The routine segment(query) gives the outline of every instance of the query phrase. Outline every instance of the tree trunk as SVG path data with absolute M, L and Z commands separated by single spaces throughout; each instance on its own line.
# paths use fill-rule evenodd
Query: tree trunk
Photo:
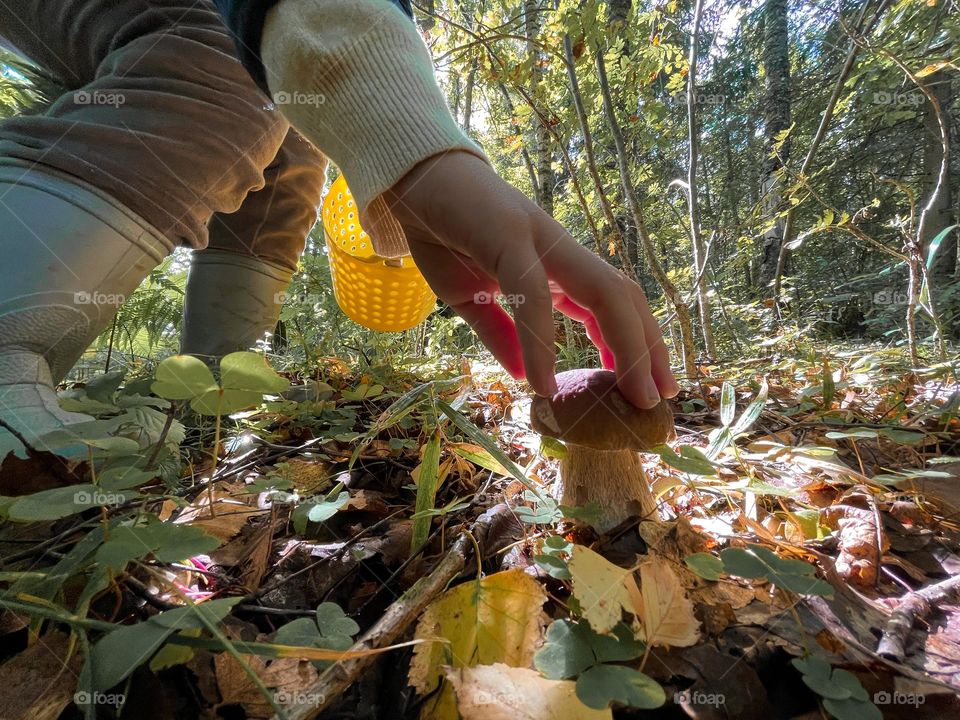
M 852 40 L 843 66 L 838 76 L 815 135 L 800 167 L 799 176 L 806 177 L 820 146 L 825 137 L 841 94 L 861 47 L 856 40 Z M 783 240 L 779 250 L 773 285 L 772 295 L 775 301 L 779 299 L 782 276 L 789 252 L 787 246 L 793 238 L 793 228 L 796 210 L 796 206 L 791 204 L 785 216 L 783 230 Z M 855 32 L 860 33 L 865 37 L 870 34 L 891 1 L 883 0 L 877 8 L 869 22 L 864 25 L 870 3 L 864 4 L 856 21 Z
M 466 86 L 464 90 L 464 105 L 461 126 L 465 133 L 469 134 L 471 129 L 474 93 L 478 66 L 477 57 L 473 57 L 470 66 L 466 80 Z
M 609 85 L 602 49 L 598 49 L 595 54 L 598 79 L 601 91 L 604 112 L 614 141 L 615 153 L 623 192 L 651 272 L 674 307 L 680 327 L 681 335 L 681 346 L 679 350 L 683 361 L 685 373 L 691 378 L 696 377 L 696 369 L 693 330 L 689 311 L 679 291 L 666 274 L 660 262 L 646 227 L 641 206 L 629 172 L 629 162 L 622 130 L 616 116 Z
M 944 159 L 944 150 L 938 118 L 931 102 L 925 103 L 924 125 L 923 186 L 921 197 L 931 203 L 920 240 L 922 250 L 926 253 L 932 240 L 946 228 L 954 223 L 950 189 L 952 185 L 950 162 L 946 161 L 945 175 L 938 187 L 939 176 Z M 934 260 L 931 280 L 936 283 L 947 281 L 955 269 L 957 234 L 956 229 L 942 240 Z M 942 112 L 946 113 L 951 105 L 952 98 L 951 77 L 941 70 L 930 75 L 924 80 L 930 91 L 936 96 Z
M 688 175 L 687 179 L 689 222 L 694 265 L 693 269 L 694 287 L 705 351 L 710 358 L 716 358 L 716 349 L 713 336 L 710 302 L 707 292 L 707 264 L 706 247 L 701 236 L 698 186 L 699 134 L 697 119 L 696 77 L 702 8 L 702 0 L 696 0 L 693 21 L 693 30 L 690 42 L 687 83 L 688 155 Z
M 555 181 L 552 168 L 551 139 L 545 116 L 539 113 L 533 113 L 534 143 L 539 190 L 537 200 L 541 208 L 552 215 L 554 208 L 554 193 Z M 527 56 L 531 71 L 530 93 L 540 107 L 547 108 L 546 103 L 541 102 L 543 77 L 544 73 L 541 53 L 536 41 L 541 28 L 541 13 L 538 0 L 524 0 L 524 19 L 527 42 Z
M 762 193 L 765 231 L 762 238 L 759 267 L 759 292 L 764 297 L 772 297 L 772 283 L 775 277 L 784 235 L 784 219 L 778 216 L 782 209 L 785 180 L 781 173 L 784 163 L 789 159 L 789 138 L 781 142 L 780 135 L 790 128 L 791 101 L 790 94 L 790 74 L 788 32 L 788 0 L 765 0 L 764 13 L 763 63 L 766 76 L 766 84 L 764 104 L 765 126 L 765 159 L 761 189 Z
M 583 138 L 584 153 L 587 169 L 593 182 L 594 188 L 610 234 L 610 241 L 620 256 L 622 265 L 626 254 L 627 264 L 623 271 L 632 279 L 636 279 L 635 264 L 629 262 L 629 255 L 623 252 L 623 237 L 606 192 L 596 164 L 592 132 L 589 126 L 589 119 L 584 105 L 576 70 L 575 58 L 570 37 L 565 34 L 563 42 L 568 78 L 575 111 Z M 597 253 L 605 256 L 609 254 L 609 249 L 601 246 L 598 237 Z

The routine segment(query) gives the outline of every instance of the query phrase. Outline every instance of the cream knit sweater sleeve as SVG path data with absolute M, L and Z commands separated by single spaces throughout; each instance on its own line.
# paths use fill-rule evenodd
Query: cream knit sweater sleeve
M 396 5 L 382 0 L 282 0 L 267 14 L 260 50 L 269 88 L 278 108 L 297 130 L 331 158 L 341 169 L 361 211 L 378 214 L 390 213 L 380 196 L 422 160 L 449 150 L 465 150 L 487 160 L 482 151 L 459 127 L 450 112 L 436 80 L 429 52 L 414 24 Z M 409 253 L 397 221 L 392 221 L 393 231 L 371 238 L 379 255 L 390 257 Z

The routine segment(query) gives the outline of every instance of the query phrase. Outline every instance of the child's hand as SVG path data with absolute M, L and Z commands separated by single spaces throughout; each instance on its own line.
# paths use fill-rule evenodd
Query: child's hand
M 620 389 L 634 405 L 648 408 L 678 392 L 662 336 L 641 288 L 599 257 L 577 243 L 557 222 L 495 173 L 484 161 L 466 152 L 448 152 L 423 161 L 383 196 L 405 231 L 412 256 L 434 292 L 468 322 L 491 352 L 515 378 L 526 377 L 537 394 L 549 395 L 556 391 L 553 307 L 584 324 L 589 337 L 599 349 L 603 366 L 616 371 Z M 513 318 L 492 299 L 499 291 L 515 309 Z

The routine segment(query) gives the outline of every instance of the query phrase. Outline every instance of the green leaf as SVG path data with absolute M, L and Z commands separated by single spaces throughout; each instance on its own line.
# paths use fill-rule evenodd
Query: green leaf
M 680 448 L 683 454 L 679 455 L 666 445 L 658 445 L 651 450 L 657 454 L 670 466 L 687 474 L 702 476 L 712 476 L 716 474 L 716 467 L 702 452 L 690 446 L 686 446 L 686 450 Z
M 595 633 L 585 620 L 579 624 L 586 627 L 589 633 L 588 638 L 597 662 L 622 662 L 631 660 L 641 656 L 645 652 L 646 644 L 636 638 L 632 629 L 622 621 L 612 629 L 613 635 Z
M 194 398 L 217 388 L 217 384 L 212 373 L 205 363 L 198 358 L 187 355 L 177 355 L 164 360 L 157 366 L 156 379 L 151 386 L 153 392 L 163 398 L 174 400 L 185 400 Z
M 541 498 L 540 494 L 517 466 L 490 437 L 460 413 L 441 399 L 436 399 L 436 405 L 455 426 L 472 440 L 490 453 L 509 473 L 537 496 Z
M 795 658 L 790 662 L 804 675 L 810 675 L 822 680 L 828 680 L 833 668 L 826 659 L 819 655 L 810 655 L 804 658 Z
M 722 386 L 720 413 L 721 422 L 724 427 L 728 427 L 734 422 L 736 407 L 736 393 L 733 385 L 725 381 Z
M 804 658 L 796 658 L 790 662 L 802 673 L 804 683 L 822 698 L 824 707 L 838 720 L 881 720 L 882 716 L 879 710 L 870 700 L 869 695 L 855 674 L 843 669 L 833 669 L 827 659 L 819 655 L 811 655 Z
M 596 709 L 606 709 L 612 701 L 640 709 L 653 709 L 662 706 L 666 701 L 666 695 L 662 687 L 654 680 L 645 674 L 631 668 L 617 665 L 598 665 L 590 668 L 581 674 L 576 683 L 577 697 L 587 706 Z
M 349 501 L 350 497 L 349 492 L 345 491 L 341 491 L 335 498 L 331 498 L 329 495 L 322 500 L 311 505 L 307 513 L 307 519 L 311 522 L 324 522 L 330 518 Z M 338 487 L 342 487 L 341 483 Z
M 749 545 L 745 548 L 726 548 L 719 554 L 724 565 L 724 571 L 729 574 L 750 579 L 766 578 L 770 582 L 786 590 L 800 594 L 827 596 L 833 596 L 833 587 L 815 577 L 816 569 L 811 565 L 799 560 L 781 558 L 767 548 L 757 545 Z
M 104 692 L 118 684 L 153 655 L 173 632 L 173 628 L 164 627 L 149 621 L 122 627 L 106 635 L 93 646 L 87 661 L 90 667 L 93 690 Z
M 824 707 L 831 715 L 839 720 L 883 720 L 883 716 L 880 710 L 871 702 L 867 702 L 856 700 L 852 698 L 841 700 L 837 700 L 825 698 L 823 702 Z
M 709 580 L 715 581 L 720 579 L 724 566 L 723 561 L 711 554 L 703 552 L 699 552 L 686 557 L 684 561 L 688 568 L 699 576 Z
M 926 437 L 925 433 L 899 429 L 900 428 L 884 428 L 880 430 L 880 434 L 897 443 L 908 445 L 914 445 L 923 441 Z
M 81 443 L 93 448 L 106 451 L 110 454 L 135 454 L 139 449 L 139 443 L 129 438 L 123 437 L 117 437 L 112 434 L 126 421 L 118 416 L 110 419 L 95 420 L 71 425 L 53 430 L 40 436 L 40 442 L 47 448 L 53 450 L 69 447 Z
M 960 226 L 955 224 L 947 227 L 940 231 L 930 242 L 928 246 L 926 265 L 928 270 L 932 269 L 935 256 L 944 239 L 949 235 L 949 233 Z
M 528 524 L 551 524 L 557 522 L 561 516 L 557 502 L 552 497 L 545 497 L 536 503 L 535 507 L 521 506 L 516 507 L 514 511 L 521 521 Z M 525 499 L 532 500 L 532 496 Z
M 90 398 L 101 403 L 112 404 L 114 394 L 118 389 L 123 380 L 125 373 L 124 371 L 112 371 L 95 377 L 86 383 L 84 390 L 85 394 Z
M 10 520 L 18 522 L 32 522 L 58 519 L 79 513 L 91 508 L 110 505 L 119 505 L 139 496 L 135 491 L 106 492 L 93 484 L 81 484 L 46 490 L 19 498 L 10 507 L 7 512 Z
M 825 436 L 830 439 L 874 439 L 878 437 L 878 430 L 868 429 L 851 429 L 847 430 L 826 432 Z
M 211 601 L 198 605 L 166 611 L 138 624 L 123 626 L 107 634 L 92 647 L 84 671 L 89 672 L 93 690 L 105 691 L 115 686 L 151 657 L 170 635 L 178 630 L 201 629 L 206 627 L 201 617 L 211 624 L 218 624 L 242 598 L 236 597 Z
M 319 605 L 316 610 L 316 621 L 322 636 L 329 639 L 334 638 L 339 639 L 346 638 L 347 642 L 352 642 L 352 637 L 360 632 L 360 627 L 353 619 L 346 615 L 340 606 L 331 602 L 326 602 Z
M 273 370 L 261 354 L 247 351 L 229 353 L 220 361 L 221 385 L 226 390 L 248 391 L 259 395 L 280 393 L 289 387 L 289 382 Z
M 549 458 L 562 459 L 567 456 L 567 449 L 563 442 L 553 437 L 542 435 L 540 439 L 540 450 L 542 455 Z
M 118 527 L 96 553 L 96 561 L 119 572 L 123 570 L 128 562 L 145 556 L 152 553 L 159 562 L 177 562 L 212 551 L 219 546 L 219 541 L 199 528 L 154 520 L 146 525 Z
M 550 625 L 547 631 L 545 645 L 533 655 L 535 667 L 547 678 L 557 680 L 573 677 L 595 664 L 596 660 L 589 637 L 590 631 L 586 623 L 574 623 L 567 620 L 557 620 Z
M 438 481 L 440 446 L 440 434 L 439 429 L 435 429 L 425 445 L 421 463 L 419 467 L 415 508 L 415 513 L 423 513 L 434 508 L 435 497 Z M 411 553 L 416 552 L 426 541 L 429 535 L 432 518 L 428 515 L 422 515 L 413 520 L 411 539 Z
M 371 399 L 380 396 L 384 391 L 384 386 L 379 384 L 370 385 L 366 384 L 360 384 L 355 390 L 345 390 L 341 392 L 341 396 L 346 400 L 355 401 L 366 399 Z
M 746 409 L 731 429 L 733 436 L 735 437 L 747 431 L 760 416 L 766 403 L 768 395 L 768 386 L 765 379 L 756 397 Z
M 573 677 L 588 668 L 603 662 L 620 662 L 634 659 L 642 655 L 646 649 L 644 643 L 636 639 L 630 627 L 621 622 L 614 627 L 611 635 L 602 635 L 595 632 L 586 621 L 574 622 L 567 620 L 558 620 L 551 624 L 547 631 L 546 644 L 534 655 L 534 662 L 537 669 L 550 679 L 564 679 Z
M 97 477 L 98 484 L 101 489 L 107 491 L 123 490 L 138 487 L 156 476 L 156 472 L 146 471 L 130 465 L 126 465 L 107 468 L 100 472 Z
M 314 618 L 308 617 L 303 617 L 295 619 L 279 628 L 271 639 L 277 644 L 306 647 L 316 647 L 321 637 L 320 631 Z
M 568 580 L 572 577 L 567 566 L 566 561 L 561 558 L 554 555 L 542 554 L 538 554 L 533 557 L 534 563 L 542 570 L 552 577 L 561 580 Z
M 150 670 L 155 673 L 168 668 L 184 664 L 192 660 L 195 655 L 194 649 L 190 646 L 167 643 L 158 652 L 154 654 L 149 664 Z M 200 635 L 200 631 L 190 630 L 180 634 L 186 636 L 191 636 L 196 637 Z

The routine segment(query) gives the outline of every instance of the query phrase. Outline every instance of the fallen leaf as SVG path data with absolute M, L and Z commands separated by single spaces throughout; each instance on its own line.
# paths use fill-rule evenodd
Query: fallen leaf
M 574 545 L 568 565 L 572 580 L 573 593 L 580 604 L 582 614 L 596 632 L 602 634 L 609 633 L 614 626 L 621 621 L 622 611 L 637 613 L 630 594 L 637 591 L 632 569 L 625 569 L 613 564 L 597 553 L 581 545 Z
M 49 632 L 40 637 L 32 646 L 0 665 L 0 685 L 4 690 L 0 699 L 0 716 L 6 720 L 56 720 L 64 709 L 73 701 L 81 659 L 76 653 L 67 661 L 70 640 L 68 635 L 58 632 Z
M 882 555 L 890 548 L 889 541 L 882 527 L 878 527 L 877 516 L 872 507 L 857 507 L 851 504 L 841 504 L 820 510 L 820 515 L 822 524 L 838 531 L 838 555 L 835 567 L 838 574 L 847 581 L 862 587 L 873 587 L 876 583 Z M 856 495 L 850 499 L 855 501 Z
M 497 663 L 490 665 L 480 665 L 470 668 L 445 668 L 446 675 L 455 689 L 460 714 L 463 720 L 609 720 L 613 717 L 610 709 L 597 710 L 586 707 L 576 696 L 576 684 L 572 681 L 548 680 L 535 671 Z
M 692 602 L 686 596 L 678 578 L 667 561 L 657 557 L 652 557 L 640 566 L 641 583 L 639 593 L 631 594 L 634 602 L 633 612 L 641 620 L 647 644 L 653 645 L 678 646 L 684 647 L 694 645 L 699 637 L 699 623 L 694 614 Z
M 442 665 L 459 668 L 482 664 L 502 663 L 514 667 L 530 667 L 542 633 L 542 606 L 547 596 L 541 584 L 521 570 L 515 569 L 486 576 L 478 582 L 467 582 L 447 591 L 427 607 L 420 619 L 415 634 L 416 639 L 445 638 L 450 644 L 433 642 L 417 645 L 409 671 L 409 683 L 421 694 L 432 693 L 442 681 Z M 457 718 L 454 694 L 451 686 L 445 686 L 424 705 L 421 717 L 430 719 Z

